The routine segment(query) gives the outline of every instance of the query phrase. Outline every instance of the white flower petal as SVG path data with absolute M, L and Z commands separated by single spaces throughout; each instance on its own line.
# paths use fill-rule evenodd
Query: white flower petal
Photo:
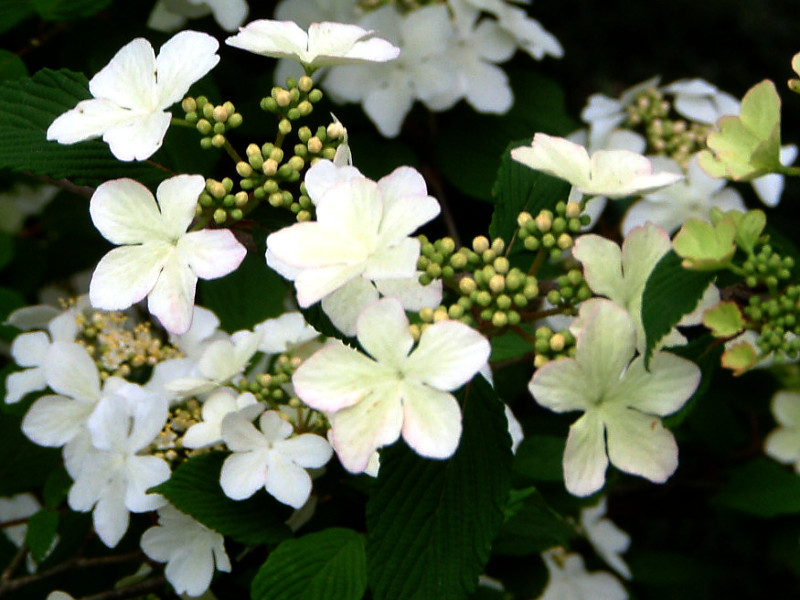
M 249 498 L 259 489 L 265 485 L 266 477 L 267 449 L 261 451 L 241 452 L 235 452 L 225 459 L 220 475 L 220 484 L 225 494 L 231 499 L 238 500 Z
M 401 303 L 394 299 L 386 299 L 368 305 L 362 312 L 357 321 L 357 335 L 359 342 L 365 351 L 376 361 L 390 367 L 400 368 L 406 360 L 413 345 L 414 341 L 409 329 L 409 322 Z
M 89 294 L 92 306 L 106 310 L 118 310 L 127 308 L 146 297 L 155 285 L 164 266 L 171 258 L 174 252 L 173 247 L 165 242 L 153 242 L 136 246 L 123 246 L 113 249 L 103 257 L 96 267 L 91 280 Z
M 220 59 L 216 53 L 219 46 L 218 41 L 210 35 L 194 31 L 181 31 L 161 46 L 156 62 L 156 91 L 159 108 L 165 108 L 181 100 L 191 85 L 200 79 L 216 66 Z
M 5 380 L 6 396 L 4 401 L 8 404 L 12 404 L 18 402 L 28 393 L 35 391 L 43 390 L 47 385 L 44 367 L 38 367 L 10 373 Z
M 49 395 L 37 399 L 27 412 L 22 423 L 22 431 L 30 439 L 41 446 L 60 447 L 76 437 L 85 426 L 86 422 L 95 407 L 93 403 L 75 400 L 55 395 Z
M 304 505 L 308 499 L 312 488 L 311 478 L 305 470 L 278 452 L 272 452 L 267 470 L 265 485 L 266 491 L 279 501 L 292 507 L 298 509 Z
M 568 434 L 563 461 L 565 484 L 568 491 L 576 496 L 588 496 L 602 488 L 605 482 L 605 474 L 608 464 L 608 458 L 606 453 L 603 422 L 596 411 L 589 411 L 571 426 Z
M 150 108 L 157 108 L 157 98 L 152 85 L 153 75 L 156 70 L 156 58 L 152 47 L 148 41 L 143 38 L 136 38 L 119 50 L 109 63 L 90 80 L 89 89 L 94 97 L 107 99 L 122 107 L 130 109 L 146 110 Z
M 69 342 L 54 342 L 49 350 L 45 369 L 48 385 L 55 391 L 65 396 L 93 403 L 100 399 L 100 380 L 98 371 L 94 361 L 83 346 Z
M 298 465 L 305 468 L 318 468 L 324 466 L 331 458 L 333 451 L 329 443 L 323 438 L 317 435 L 311 434 L 303 434 L 288 439 L 280 443 L 278 450 L 281 454 L 285 455 Z
M 199 278 L 208 280 L 224 276 L 236 270 L 246 255 L 247 251 L 236 239 L 231 230 L 206 230 L 191 232 L 182 237 L 178 243 L 178 251 Z
M 462 418 L 460 408 L 454 396 L 426 386 L 406 383 L 403 387 L 403 417 L 402 436 L 409 446 L 422 456 L 431 458 L 442 459 L 448 458 L 454 454 L 458 446 L 462 430 Z
M 361 276 L 357 276 L 321 299 L 321 307 L 336 328 L 346 335 L 352 337 L 356 335 L 356 325 L 358 317 L 366 306 L 378 300 L 379 295 L 375 285 L 369 280 Z
M 701 375 L 699 367 L 691 361 L 667 352 L 657 352 L 652 356 L 649 366 L 649 370 L 645 368 L 643 359 L 639 357 L 633 361 L 620 381 L 610 390 L 606 399 L 606 403 L 619 403 L 649 414 L 664 416 L 674 413 L 682 407 L 694 392 L 700 381 Z
M 166 240 L 167 235 L 165 224 L 155 199 L 146 187 L 131 179 L 117 179 L 100 184 L 90 200 L 90 212 L 93 223 L 103 236 L 115 245 L 132 244 L 139 244 L 147 241 Z
M 103 138 L 116 158 L 123 161 L 141 161 L 150 157 L 161 146 L 172 117 L 169 112 L 160 112 L 146 113 L 119 124 L 108 127 L 103 134 Z
M 590 383 L 585 380 L 585 376 L 580 366 L 576 360 L 569 358 L 562 358 L 548 363 L 537 369 L 529 385 L 529 390 L 537 403 L 555 412 L 563 413 L 578 410 L 586 410 L 591 407 L 592 399 L 595 391 Z
M 148 296 L 148 308 L 151 314 L 157 317 L 166 330 L 175 334 L 182 334 L 189 330 L 194 306 L 194 300 L 197 277 L 191 268 L 180 260 L 179 254 L 172 252 L 163 263 L 163 269 Z

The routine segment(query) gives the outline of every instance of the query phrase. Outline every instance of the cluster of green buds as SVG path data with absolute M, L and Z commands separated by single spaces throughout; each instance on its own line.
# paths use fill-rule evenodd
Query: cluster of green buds
M 564 252 L 572 247 L 574 240 L 574 235 L 590 222 L 590 215 L 583 214 L 579 204 L 575 202 L 558 202 L 554 211 L 547 209 L 542 210 L 534 217 L 528 212 L 521 212 L 517 220 L 519 227 L 518 236 L 527 250 L 545 254 L 552 260 L 558 260 L 562 258 Z
M 567 329 L 563 329 L 555 332 L 550 328 L 546 326 L 542 326 L 537 328 L 534 334 L 534 365 L 537 369 L 550 361 L 565 357 L 574 357 L 576 349 L 576 337 Z
M 757 253 L 751 253 L 741 266 L 745 276 L 745 282 L 748 287 L 755 288 L 764 284 L 772 293 L 776 292 L 780 284 L 790 279 L 792 270 L 794 266 L 794 259 L 788 255 L 784 257 L 774 252 L 773 248 L 768 244 L 764 244 Z
M 747 318 L 753 323 L 760 326 L 760 330 L 756 345 L 760 353 L 765 356 L 773 352 L 779 360 L 785 356 L 792 360 L 800 357 L 800 285 L 790 285 L 780 294 L 767 299 L 756 296 L 751 297 L 748 304 L 743 310 Z
M 233 193 L 234 182 L 227 176 L 220 181 L 210 178 L 206 180 L 206 187 L 199 197 L 196 213 L 198 217 L 209 213 L 216 224 L 223 225 L 229 221 L 238 221 L 242 219 L 249 202 L 249 195 L 244 191 Z
M 323 93 L 319 88 L 315 88 L 311 77 L 304 75 L 298 79 L 289 77 L 286 82 L 286 88 L 278 86 L 273 87 L 269 95 L 261 100 L 260 106 L 264 111 L 272 113 L 279 117 L 279 132 L 283 135 L 288 135 L 292 130 L 292 122 L 309 115 L 313 110 L 313 105 L 322 99 Z
M 231 102 L 227 101 L 220 105 L 215 105 L 202 95 L 196 98 L 188 97 L 184 98 L 181 105 L 185 113 L 185 120 L 194 125 L 201 135 L 201 147 L 207 149 L 212 147 L 221 148 L 226 145 L 226 133 L 231 129 L 239 127 L 243 120 L 242 115 L 235 111 L 235 107 Z
M 709 125 L 684 119 L 672 111 L 672 104 L 662 91 L 654 86 L 650 86 L 639 94 L 628 108 L 624 127 L 642 133 L 647 143 L 645 154 L 663 155 L 671 158 L 685 168 L 691 156 L 706 147 L 706 139 L 711 129 Z

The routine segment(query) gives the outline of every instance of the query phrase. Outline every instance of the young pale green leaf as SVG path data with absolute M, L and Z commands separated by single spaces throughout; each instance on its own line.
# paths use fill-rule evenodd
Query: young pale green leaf
M 48 509 L 42 509 L 30 517 L 26 534 L 26 542 L 31 551 L 31 555 L 35 561 L 40 562 L 47 554 L 50 550 L 58 529 L 59 519 L 59 513 Z
M 267 544 L 279 542 L 291 534 L 284 522 L 289 516 L 288 508 L 262 493 L 243 501 L 235 501 L 224 495 L 219 483 L 219 474 L 226 454 L 218 452 L 212 452 L 191 458 L 176 469 L 169 480 L 155 487 L 152 491 L 161 494 L 177 508 L 213 530 L 244 544 Z
M 495 201 L 495 207 L 489 227 L 490 238 L 501 237 L 509 244 L 518 228 L 517 218 L 521 211 L 526 211 L 535 217 L 542 209 L 554 209 L 558 201 L 566 201 L 569 194 L 570 185 L 565 181 L 532 169 L 511 158 L 510 151 L 517 147 L 531 145 L 532 138 L 510 143 L 502 157 L 501 164 L 492 191 Z
M 703 315 L 702 320 L 704 325 L 709 328 L 714 336 L 720 338 L 729 337 L 737 334 L 743 329 L 745 324 L 744 319 L 738 306 L 735 302 L 728 301 L 724 301 L 719 304 L 706 310 Z
M 506 519 L 492 545 L 494 554 L 521 556 L 539 553 L 554 546 L 566 546 L 576 533 L 575 528 L 547 504 L 542 495 L 534 487 L 517 492 L 512 492 Z
M 490 544 L 503 519 L 503 509 L 508 497 L 511 459 L 510 442 L 503 405 L 485 379 L 477 376 L 463 393 L 463 432 L 458 449 L 451 459 L 440 461 L 421 458 L 400 442 L 382 452 L 380 473 L 367 503 L 367 555 L 370 584 L 375 600 L 458 600 L 474 590 L 490 551 Z
M 748 252 L 753 252 L 755 246 L 758 242 L 762 235 L 767 223 L 766 214 L 761 210 L 751 210 L 746 213 L 742 213 L 738 211 L 727 211 L 726 216 L 731 216 L 736 223 L 737 229 L 735 238 L 736 246 Z
M 734 376 L 740 376 L 755 366 L 759 362 L 758 353 L 755 347 L 747 341 L 743 341 L 733 345 L 726 349 L 721 358 L 721 367 L 731 370 Z
M 682 266 L 687 269 L 705 271 L 714 271 L 723 269 L 728 265 L 736 250 L 735 242 L 737 227 L 733 218 L 725 218 L 713 224 L 697 219 L 691 219 L 685 222 L 673 241 L 674 252 L 682 258 Z
M 759 457 L 733 470 L 722 491 L 713 498 L 714 503 L 760 517 L 774 517 L 779 515 L 800 514 L 800 477 L 790 470 L 767 458 Z
M 122 177 L 129 177 L 146 184 L 158 183 L 170 173 L 147 164 L 119 162 L 110 152 L 106 144 L 98 140 L 92 140 L 72 145 L 63 145 L 46 140 L 46 131 L 55 118 L 74 107 L 79 101 L 89 98 L 88 83 L 84 75 L 66 70 L 55 71 L 44 68 L 29 78 L 10 80 L 0 85 L 0 111 L 5 116 L 0 123 L 0 167 L 18 171 L 23 170 L 57 179 L 66 178 L 79 185 L 95 186 L 107 180 Z
M 286 539 L 271 553 L 252 581 L 251 590 L 251 600 L 295 600 L 301 598 L 305 600 L 360 600 L 366 590 L 367 584 L 366 559 L 363 536 L 349 529 L 331 528 L 295 539 Z
M 656 344 L 679 322 L 684 315 L 693 311 L 709 285 L 715 277 L 715 273 L 710 271 L 690 271 L 681 266 L 681 258 L 673 251 L 668 251 L 656 265 L 646 283 L 642 298 L 642 319 L 647 341 L 646 360 L 648 361 Z

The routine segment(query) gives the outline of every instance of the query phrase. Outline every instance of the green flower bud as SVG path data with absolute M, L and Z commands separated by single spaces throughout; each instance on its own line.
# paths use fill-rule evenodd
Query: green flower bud
M 565 340 L 564 336 L 560 333 L 555 333 L 550 339 L 549 345 L 551 350 L 555 352 L 560 352 L 564 349 L 565 345 Z
M 312 90 L 313 86 L 313 81 L 310 76 L 304 75 L 297 80 L 297 85 L 298 89 L 304 93 L 307 93 Z
M 521 321 L 521 316 L 517 311 L 511 310 L 506 313 L 508 318 L 508 324 L 511 326 L 517 326 Z
M 227 126 L 230 128 L 236 128 L 240 126 L 243 122 L 243 116 L 239 113 L 234 113 L 230 115 L 227 121 Z
M 183 111 L 187 113 L 194 112 L 197 110 L 197 103 L 193 97 L 187 97 L 182 100 L 181 106 Z
M 280 163 L 284 158 L 284 151 L 280 148 L 276 147 L 272 147 L 270 151 L 268 157 Z
M 206 103 L 203 107 L 201 112 L 206 119 L 210 120 L 213 118 L 214 110 L 215 107 L 210 103 Z
M 547 294 L 547 301 L 554 305 L 558 305 L 561 301 L 561 293 L 557 290 L 550 290 Z
M 464 308 L 457 304 L 452 304 L 448 309 L 448 317 L 451 319 L 459 319 L 464 316 Z
M 208 101 L 207 97 L 201 95 L 196 98 L 196 102 L 197 108 L 201 110 L 203 107 Z
M 198 132 L 203 135 L 208 135 L 212 133 L 213 129 L 212 125 L 209 121 L 204 119 L 200 119 L 195 126 Z
M 497 297 L 495 302 L 497 307 L 501 310 L 506 311 L 512 307 L 512 298 L 505 294 L 502 294 Z
M 267 194 L 272 194 L 279 190 L 279 186 L 277 182 L 273 179 L 268 179 L 262 186 L 264 190 Z
M 203 137 L 200 141 L 200 145 L 202 149 L 207 150 L 213 147 L 212 145 L 212 141 L 210 137 Z
M 277 102 L 273 98 L 269 97 L 266 97 L 261 100 L 260 104 L 260 108 L 264 111 L 273 113 L 277 112 L 278 108 Z
M 232 194 L 228 194 L 223 198 L 222 205 L 222 206 L 226 208 L 230 208 L 234 206 L 235 202 L 235 198 Z
M 283 202 L 283 196 L 281 192 L 274 192 L 268 196 L 268 203 L 272 206 L 276 208 L 282 206 Z
M 501 292 L 505 290 L 505 276 L 497 274 L 490 278 L 488 282 L 488 286 L 491 291 L 495 293 Z
M 242 177 L 247 178 L 253 175 L 253 169 L 249 163 L 241 161 L 236 164 L 236 170 L 238 174 Z
M 307 145 L 308 151 L 313 154 L 317 154 L 321 152 L 323 148 L 323 144 L 318 137 L 314 136 L 309 139 Z
M 341 138 L 345 135 L 345 129 L 340 122 L 334 122 L 327 125 L 326 131 L 327 137 L 331 140 L 337 140 Z
M 214 211 L 213 215 L 213 219 L 216 223 L 220 225 L 225 223 L 227 219 L 227 213 L 223 208 L 219 208 Z
M 198 201 L 201 206 L 206 207 L 210 207 L 213 203 L 213 199 L 210 194 L 206 192 L 202 192 L 199 197 Z
M 503 275 L 509 272 L 510 268 L 510 264 L 509 260 L 505 257 L 502 256 L 497 258 L 493 262 L 493 266 L 496 272 Z
M 528 222 L 532 221 L 532 217 L 529 212 L 523 211 L 518 215 L 517 220 L 518 226 L 521 228 L 525 228 Z
M 188 112 L 190 113 L 186 113 L 185 120 L 191 124 L 197 125 L 196 124 L 199 119 L 199 115 L 195 112 Z
M 213 197 L 219 200 L 223 198 L 227 192 L 227 191 L 222 183 L 213 179 L 206 179 L 206 189 L 211 195 Z
M 508 315 L 503 311 L 496 311 L 492 316 L 492 324 L 496 327 L 504 327 L 508 325 Z
M 313 106 L 311 102 L 307 101 L 302 101 L 298 104 L 297 109 L 300 115 L 304 117 L 309 115 L 313 110 Z
M 224 135 L 220 134 L 215 134 L 211 139 L 211 144 L 216 148 L 221 148 L 225 145 L 226 139 Z
M 212 129 L 215 134 L 224 134 L 226 131 L 226 127 L 224 123 L 218 123 L 220 122 L 213 124 L 213 129 Z
M 244 215 L 242 210 L 237 208 L 232 209 L 229 213 L 230 218 L 236 221 L 238 221 L 242 219 Z
M 332 147 L 325 147 L 320 154 L 323 159 L 331 160 L 335 157 L 336 151 L 336 149 Z
M 295 121 L 299 119 L 303 116 L 300 111 L 297 107 L 293 107 L 288 110 L 286 114 L 287 119 L 291 121 Z
M 288 164 L 293 170 L 298 171 L 302 170 L 305 166 L 305 162 L 303 158 L 295 155 L 289 159 Z
M 474 279 L 468 276 L 462 278 L 459 282 L 459 290 L 462 294 L 466 295 L 470 294 L 477 289 L 477 285 Z
M 270 158 L 263 162 L 262 170 L 265 175 L 269 176 L 273 176 L 277 173 L 279 165 L 277 161 L 271 158 Z
M 472 244 L 472 248 L 476 253 L 481 254 L 489 250 L 490 246 L 489 240 L 484 236 L 479 236 L 474 238 Z
M 491 305 L 492 301 L 492 297 L 491 293 L 485 290 L 482 290 L 477 293 L 475 300 L 476 304 L 483 307 L 487 307 Z
M 211 116 L 213 119 L 219 123 L 224 123 L 228 119 L 229 115 L 227 111 L 224 106 L 217 106 L 213 108 Z
M 273 92 L 272 96 L 274 99 L 278 107 L 285 108 L 289 106 L 292 102 L 292 98 L 290 92 L 284 89 L 278 88 L 273 88 Z
M 466 255 L 459 252 L 451 256 L 449 260 L 451 266 L 455 269 L 462 270 L 467 266 L 468 261 Z
M 534 237 L 528 237 L 524 239 L 523 245 L 526 249 L 530 251 L 538 251 L 541 246 L 541 241 Z
M 284 135 L 288 135 L 292 131 L 292 127 L 291 123 L 288 119 L 284 118 L 279 122 L 278 129 L 280 133 Z
M 308 100 L 313 103 L 317 103 L 322 99 L 323 95 L 322 91 L 317 87 L 309 92 L 308 96 Z

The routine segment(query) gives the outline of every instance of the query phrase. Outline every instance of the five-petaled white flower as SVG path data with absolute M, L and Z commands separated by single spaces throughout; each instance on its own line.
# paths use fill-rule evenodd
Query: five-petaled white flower
M 333 454 L 328 441 L 318 435 L 307 433 L 292 437 L 293 426 L 274 411 L 266 411 L 259 419 L 260 432 L 240 412 L 232 412 L 223 419 L 221 429 L 223 440 L 233 453 L 224 461 L 220 476 L 220 484 L 225 494 L 235 500 L 249 498 L 260 488 L 264 487 L 268 493 L 283 503 L 298 509 L 308 501 L 312 486 L 311 478 L 305 469 L 323 467 Z
M 146 187 L 130 179 L 113 180 L 99 186 L 91 198 L 90 211 L 93 222 L 103 236 L 120 247 L 112 250 L 102 258 L 95 270 L 90 285 L 90 301 L 94 307 L 109 310 L 125 309 L 148 295 L 148 308 L 170 333 L 179 334 L 186 332 L 191 324 L 197 278 L 210 279 L 221 277 L 235 270 L 244 258 L 246 251 L 229 230 L 206 230 L 187 232 L 195 214 L 197 199 L 206 184 L 200 175 L 180 175 L 163 181 L 156 190 L 157 201 Z
M 401 434 L 412 449 L 422 456 L 441 459 L 450 457 L 457 448 L 462 429 L 460 408 L 454 396 L 449 393 L 469 381 L 488 360 L 490 349 L 488 341 L 473 329 L 459 322 L 447 320 L 432 324 L 424 330 L 416 348 L 403 307 L 397 299 L 388 298 L 375 302 L 364 309 L 357 322 L 357 339 L 369 356 L 340 344 L 332 344 L 316 352 L 298 368 L 293 377 L 295 392 L 309 406 L 327 413 L 331 421 L 333 445 L 343 465 L 352 472 L 364 472 L 376 449 L 395 442 Z
M 73 109 L 59 116 L 48 128 L 47 139 L 64 144 L 72 144 L 102 135 L 114 156 L 123 161 L 148 159 L 160 146 L 173 116 L 165 109 L 183 98 L 191 85 L 209 72 L 219 61 L 217 40 L 207 34 L 191 31 L 184 31 L 177 34 L 163 45 L 157 58 L 148 40 L 137 38 L 122 48 L 103 69 L 89 81 L 89 90 L 94 98 L 82 101 Z
M 645 156 L 626 150 L 598 150 L 590 156 L 584 147 L 567 139 L 536 133 L 531 146 L 521 146 L 510 151 L 512 158 L 531 168 L 565 180 L 586 195 L 600 195 L 615 199 L 640 194 L 672 184 L 682 179 L 681 175 L 664 172 L 654 173 L 652 164 Z
M 700 369 L 693 363 L 668 352 L 655 352 L 647 370 L 641 355 L 631 362 L 636 351 L 636 327 L 630 316 L 624 309 L 605 299 L 593 299 L 582 304 L 580 315 L 582 329 L 578 335 L 575 358 L 565 358 L 553 361 L 538 369 L 529 385 L 530 391 L 538 403 L 556 412 L 584 411 L 583 415 L 570 427 L 563 460 L 566 487 L 574 495 L 587 496 L 603 488 L 608 461 L 622 471 L 662 484 L 678 467 L 678 449 L 672 433 L 663 427 L 660 417 L 678 411 L 694 392 L 700 380 Z
M 366 30 L 356 25 L 331 22 L 311 23 L 307 33 L 292 21 L 256 20 L 241 28 L 239 33 L 227 39 L 225 44 L 261 55 L 278 58 L 293 58 L 309 68 L 372 62 L 384 62 L 395 59 L 401 50 L 382 38 L 374 37 L 375 32 Z

